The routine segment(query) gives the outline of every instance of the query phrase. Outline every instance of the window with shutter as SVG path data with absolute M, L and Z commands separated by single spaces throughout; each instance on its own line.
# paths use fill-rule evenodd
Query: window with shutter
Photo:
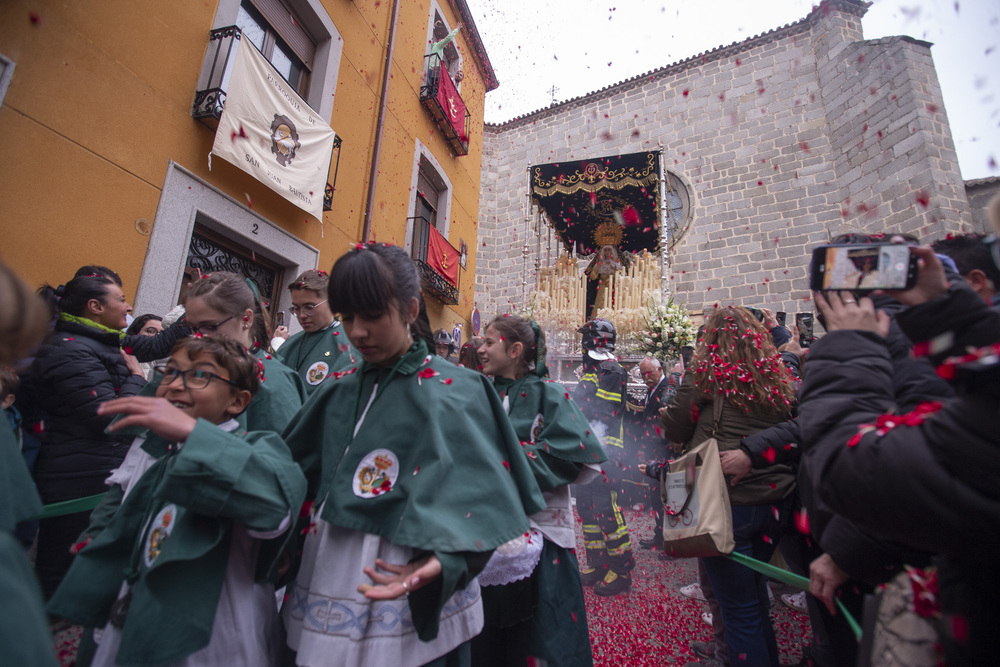
M 218 6 L 209 36 L 209 42 L 198 83 L 192 114 L 214 129 L 212 118 L 217 120 L 221 115 L 237 45 L 234 35 L 238 29 L 242 39 L 252 42 L 325 123 L 331 120 L 344 41 L 321 0 L 217 0 Z
M 243 0 L 240 4 L 236 23 L 243 33 L 244 38 L 253 43 L 297 92 L 304 94 L 308 85 L 309 76 L 315 56 L 316 48 L 315 43 L 290 11 L 278 0 Z

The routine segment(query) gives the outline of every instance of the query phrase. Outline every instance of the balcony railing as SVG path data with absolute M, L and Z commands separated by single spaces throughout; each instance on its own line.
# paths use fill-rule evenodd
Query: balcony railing
M 445 304 L 454 305 L 458 303 L 461 269 L 456 271 L 456 281 L 454 285 L 435 268 L 435 262 L 428 261 L 432 234 L 439 234 L 425 217 L 414 217 L 407 219 L 413 223 L 413 238 L 411 256 L 424 284 L 425 292 L 436 298 Z M 456 265 L 459 260 L 459 251 L 441 237 L 440 241 L 453 251 L 452 260 Z
M 234 25 L 211 30 L 208 51 L 191 112 L 193 116 L 214 131 L 217 130 L 225 104 L 230 78 L 242 36 L 240 28 Z M 337 160 L 332 172 L 333 180 L 327 183 L 324 192 L 324 211 L 332 210 L 332 201 L 336 186 L 342 145 L 342 139 L 339 134 L 335 136 L 333 148 L 337 150 Z
M 469 131 L 471 115 L 458 93 L 457 88 L 438 54 L 430 54 L 424 57 L 427 63 L 425 84 L 420 88 L 420 101 L 434 119 L 453 152 L 460 156 L 467 155 L 469 146 Z
M 211 30 L 208 52 L 202 78 L 199 82 L 199 89 L 196 93 L 191 115 L 215 131 L 224 108 L 229 80 L 242 34 L 240 29 L 235 25 Z

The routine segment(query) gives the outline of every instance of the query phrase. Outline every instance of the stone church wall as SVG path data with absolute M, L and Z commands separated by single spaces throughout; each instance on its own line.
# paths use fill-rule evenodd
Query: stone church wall
M 682 186 L 687 228 L 672 249 L 667 281 L 670 292 L 694 314 L 716 303 L 733 303 L 793 312 L 812 311 L 807 275 L 810 248 L 844 231 L 907 231 L 928 240 L 971 227 L 971 216 L 928 44 L 904 37 L 864 41 L 860 26 L 865 6 L 853 0 L 836 0 L 822 4 L 804 20 L 502 124 L 485 128 L 475 299 L 485 318 L 522 307 L 534 287 L 536 261 L 543 266 L 550 264 L 550 231 L 537 243 L 533 218 L 527 219 L 528 167 L 533 164 L 589 159 L 646 150 L 663 150 L 665 167 Z

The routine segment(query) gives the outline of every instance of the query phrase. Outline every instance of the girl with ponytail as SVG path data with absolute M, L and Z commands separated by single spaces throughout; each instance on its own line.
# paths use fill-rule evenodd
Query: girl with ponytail
M 607 459 L 586 418 L 561 384 L 545 380 L 548 373 L 544 334 L 535 322 L 514 315 L 497 317 L 486 328 L 479 352 L 482 372 L 492 377 L 518 438 L 536 482 L 544 494 L 547 509 L 530 516 L 532 531 L 498 550 L 480 577 L 484 592 L 485 628 L 473 641 L 473 663 L 479 665 L 530 664 L 529 656 L 550 667 L 593 665 L 580 575 L 574 551 L 575 536 L 569 484 L 585 484 L 601 474 L 600 463 Z
M 259 339 L 266 345 L 268 338 L 266 328 L 258 324 L 263 318 L 263 306 L 255 297 L 254 292 L 239 275 L 229 272 L 208 273 L 192 283 L 185 301 L 185 320 L 195 334 L 209 337 L 226 336 L 242 344 L 252 352 L 262 367 L 264 381 L 248 407 L 239 419 L 249 431 L 272 431 L 281 433 L 302 405 L 306 394 L 302 381 L 293 371 L 267 354 L 261 346 Z
M 321 383 L 284 436 L 306 473 L 312 504 L 299 572 L 283 612 L 296 665 L 470 665 L 470 640 L 482 630 L 483 614 L 478 574 L 494 549 L 529 530 L 527 515 L 544 509 L 544 502 L 499 399 L 486 376 L 452 364 L 434 354 L 416 267 L 402 248 L 381 244 L 361 244 L 337 260 L 330 273 L 328 300 L 362 359 Z M 332 603 L 342 619 L 389 619 L 393 622 L 329 622 Z

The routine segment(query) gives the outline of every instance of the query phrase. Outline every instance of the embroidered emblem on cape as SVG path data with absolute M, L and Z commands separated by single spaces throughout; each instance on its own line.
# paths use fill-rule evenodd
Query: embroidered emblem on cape
M 317 361 L 308 368 L 306 374 L 306 379 L 309 385 L 318 385 L 330 374 L 330 367 L 328 363 L 324 361 Z
M 362 498 L 370 498 L 385 494 L 392 490 L 399 473 L 399 462 L 397 456 L 388 449 L 376 449 L 368 454 L 359 465 L 353 478 L 353 490 L 356 495 Z
M 160 554 L 174 527 L 177 513 L 176 505 L 168 504 L 155 516 L 151 523 L 150 528 L 143 551 L 144 560 L 147 567 L 151 567 Z
M 530 442 L 533 444 L 538 442 L 538 439 L 544 427 L 544 418 L 542 414 L 538 413 L 532 424 L 530 432 Z

